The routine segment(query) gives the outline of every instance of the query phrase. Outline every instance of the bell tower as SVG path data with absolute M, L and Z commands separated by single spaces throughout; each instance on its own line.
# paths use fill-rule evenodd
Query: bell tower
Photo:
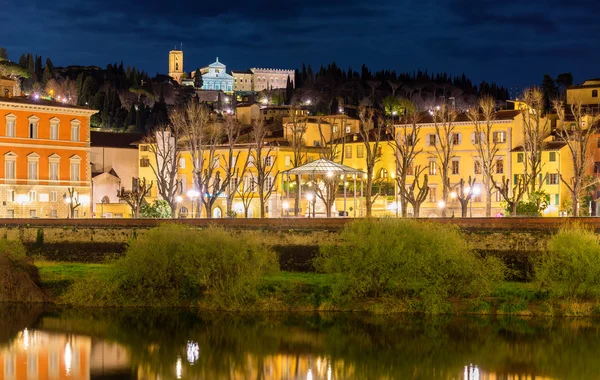
M 183 50 L 171 50 L 169 53 L 169 76 L 176 80 L 180 84 L 181 84 L 183 72 Z

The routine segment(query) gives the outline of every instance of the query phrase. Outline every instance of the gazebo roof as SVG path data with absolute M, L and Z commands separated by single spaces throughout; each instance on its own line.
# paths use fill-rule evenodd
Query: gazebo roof
M 285 174 L 291 175 L 316 174 L 326 174 L 330 173 L 338 175 L 345 174 L 364 174 L 364 172 L 360 170 L 325 159 L 318 159 L 308 163 L 295 168 L 293 168 L 283 172 Z

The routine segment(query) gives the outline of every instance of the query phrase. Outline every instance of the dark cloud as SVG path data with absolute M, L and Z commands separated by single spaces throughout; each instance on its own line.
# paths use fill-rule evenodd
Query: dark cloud
M 216 56 L 234 70 L 255 66 L 289 68 L 299 67 L 303 61 L 318 66 L 335 60 L 342 67 L 352 66 L 357 70 L 363 62 L 373 69 L 390 68 L 399 71 L 411 71 L 420 68 L 457 74 L 464 73 L 476 80 L 496 81 L 508 85 L 537 83 L 545 72 L 555 75 L 563 71 L 572 71 L 578 81 L 598 74 L 595 63 L 600 57 L 594 48 L 600 27 L 596 19 L 600 6 L 594 0 L 542 0 L 534 2 L 485 0 L 373 0 L 368 2 L 356 0 L 297 0 L 274 2 L 269 0 L 214 2 L 139 0 L 128 1 L 114 0 L 55 0 L 51 2 L 34 0 L 4 5 L 1 13 L 18 17 L 27 16 L 27 22 L 4 23 L 0 25 L 1 45 L 6 46 L 13 60 L 26 51 L 51 57 L 56 65 L 79 64 L 104 65 L 122 60 L 126 65 L 135 65 L 151 73 L 165 72 L 168 50 L 183 43 L 186 71 L 212 62 Z

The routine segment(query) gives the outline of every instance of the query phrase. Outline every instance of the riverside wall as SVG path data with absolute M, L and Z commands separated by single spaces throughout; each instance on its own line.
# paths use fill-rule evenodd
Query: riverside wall
M 149 229 L 164 223 L 179 223 L 198 228 L 205 228 L 211 225 L 215 225 L 234 230 L 259 230 L 267 234 L 299 234 L 307 238 L 298 239 L 306 243 L 296 243 L 291 247 L 279 247 L 278 252 L 285 257 L 283 261 L 291 266 L 283 269 L 311 270 L 310 260 L 318 251 L 318 241 L 310 236 L 314 233 L 334 233 L 353 220 L 352 218 L 285 218 L 281 219 L 193 219 L 167 220 L 135 219 L 0 219 L 0 237 L 21 240 L 27 247 L 29 253 L 50 260 L 88 262 L 102 262 L 108 257 L 121 255 L 132 238 L 142 238 Z M 531 276 L 532 264 L 535 257 L 545 251 L 548 240 L 563 224 L 577 222 L 589 225 L 600 234 L 600 218 L 448 218 L 444 219 L 426 219 L 435 223 L 452 223 L 460 228 L 473 250 L 482 254 L 490 254 L 500 257 L 512 268 L 519 270 L 520 274 L 516 279 L 526 279 Z

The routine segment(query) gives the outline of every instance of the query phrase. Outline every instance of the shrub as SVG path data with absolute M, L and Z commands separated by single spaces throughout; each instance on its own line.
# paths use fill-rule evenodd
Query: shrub
M 578 223 L 562 226 L 557 234 L 552 237 L 548 244 L 548 251 L 540 259 L 536 266 L 536 278 L 543 289 L 547 289 L 553 297 L 558 297 L 576 298 L 587 294 L 600 285 L 600 246 L 599 241 L 593 230 Z
M 140 216 L 143 218 L 162 218 L 164 219 L 171 218 L 171 209 L 168 203 L 164 200 L 155 200 L 152 204 L 146 203 L 141 206 L 140 211 Z
M 467 296 L 478 296 L 489 294 L 492 288 L 503 279 L 505 267 L 498 259 L 492 258 L 480 259 L 470 252 L 465 241 L 455 226 L 411 220 L 384 219 L 379 221 L 366 219 L 354 222 L 346 226 L 341 234 L 339 243 L 322 245 L 320 255 L 315 261 L 316 267 L 323 272 L 336 274 L 336 281 L 333 287 L 334 299 L 344 302 L 360 298 L 393 296 L 400 297 L 411 296 L 420 298 L 426 311 L 443 311 L 449 299 Z
M 86 281 L 92 289 L 88 292 L 96 295 L 91 298 L 85 295 L 88 284 L 77 284 L 67 297 L 77 302 L 101 305 L 111 304 L 176 305 L 201 299 L 210 302 L 213 307 L 231 308 L 252 303 L 255 299 L 260 278 L 264 273 L 277 269 L 276 255 L 250 235 L 237 238 L 225 230 L 213 227 L 202 230 L 198 230 L 179 225 L 165 225 L 150 231 L 142 238 L 132 240 L 123 258 L 116 261 L 112 267 L 111 274 L 105 281 L 110 282 L 107 287 L 110 291 L 98 291 L 98 279 Z

